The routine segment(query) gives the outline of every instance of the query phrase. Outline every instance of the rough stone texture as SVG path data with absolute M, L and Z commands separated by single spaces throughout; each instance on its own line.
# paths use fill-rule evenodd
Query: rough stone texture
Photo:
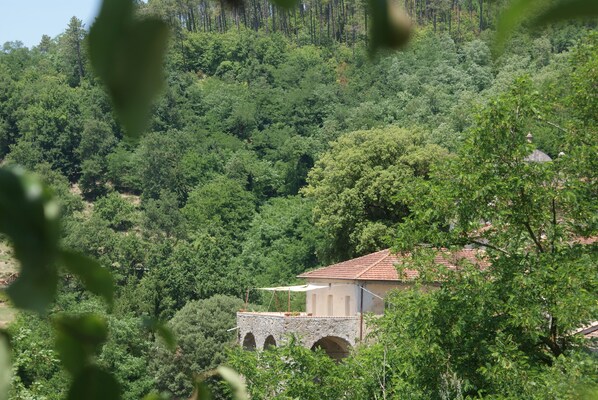
M 536 149 L 531 154 L 524 158 L 524 161 L 529 162 L 535 162 L 539 163 L 550 162 L 552 161 L 551 157 L 549 156 L 545 153 L 541 151 Z
M 293 316 L 286 316 L 282 313 L 261 313 L 237 312 L 238 340 L 241 344 L 248 333 L 254 334 L 257 349 L 263 349 L 267 337 L 271 335 L 278 346 L 288 341 L 291 335 L 295 336 L 304 347 L 311 348 L 318 340 L 328 337 L 335 337 L 343 340 L 352 347 L 359 341 L 359 328 L 360 320 L 359 316 L 337 317 L 317 317 L 305 315 Z

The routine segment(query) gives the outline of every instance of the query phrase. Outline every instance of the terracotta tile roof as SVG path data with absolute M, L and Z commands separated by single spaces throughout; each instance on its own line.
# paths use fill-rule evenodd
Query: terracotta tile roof
M 354 280 L 362 273 L 382 261 L 388 260 L 385 264 L 389 262 L 393 258 L 388 249 L 377 252 L 360 257 L 321 268 L 298 275 L 299 278 L 320 278 L 343 279 L 349 279 Z M 394 258 L 394 262 L 396 262 L 397 258 Z M 396 275 L 396 269 L 392 268 L 395 270 L 395 277 Z
M 598 327 L 592 331 L 587 333 L 584 336 L 588 339 L 598 338 Z
M 572 242 L 577 243 L 583 245 L 589 245 L 598 242 L 598 236 L 591 236 L 589 237 L 579 237 L 577 238 Z
M 581 328 L 577 329 L 574 333 L 584 335 L 585 338 L 590 339 L 598 338 L 598 321 L 594 321 L 589 324 Z
M 351 280 L 401 281 L 411 280 L 415 279 L 419 275 L 418 271 L 410 269 L 403 269 L 400 277 L 397 270 L 396 265 L 408 259 L 409 255 L 397 254 L 391 252 L 389 248 L 381 251 L 321 268 L 298 275 L 298 278 L 303 278 L 308 279 L 313 278 Z M 484 268 L 488 265 L 486 262 L 479 260 L 477 256 L 482 252 L 480 250 L 468 249 L 465 249 L 454 252 L 450 252 L 446 250 L 439 250 L 434 259 L 435 264 L 444 266 L 455 271 L 460 260 L 465 259 Z

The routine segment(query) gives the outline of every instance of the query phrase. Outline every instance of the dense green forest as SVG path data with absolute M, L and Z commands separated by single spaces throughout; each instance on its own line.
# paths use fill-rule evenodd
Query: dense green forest
M 550 26 L 539 32 L 518 31 L 500 56 L 492 53 L 492 33 L 501 1 L 405 1 L 405 9 L 417 25 L 406 49 L 371 56 L 368 50 L 368 9 L 364 2 L 351 0 L 310 1 L 286 10 L 255 0 L 230 8 L 218 2 L 155 0 L 141 5 L 139 13 L 163 16 L 173 28 L 165 65 L 167 85 L 152 110 L 149 129 L 139 140 L 127 138 L 112 112 L 111 102 L 87 60 L 86 28 L 75 17 L 57 39 L 45 36 L 32 49 L 10 41 L 0 50 L 0 156 L 4 164 L 18 164 L 37 173 L 52 187 L 62 204 L 61 242 L 67 248 L 92 256 L 112 272 L 118 285 L 112 311 L 71 276 L 63 276 L 50 314 L 95 312 L 106 315 L 111 331 L 96 360 L 119 380 L 124 399 L 139 399 L 151 392 L 163 392 L 167 398 L 189 398 L 195 374 L 229 363 L 245 376 L 253 399 L 509 398 L 576 398 L 598 386 L 598 360 L 584 351 L 582 339 L 568 336 L 569 331 L 597 318 L 596 245 L 576 245 L 575 238 L 597 235 L 596 164 L 598 101 L 598 36 L 593 23 L 572 23 Z M 483 238 L 497 244 L 492 271 L 469 271 L 458 277 L 448 277 L 442 289 L 432 294 L 416 290 L 393 295 L 395 305 L 377 324 L 377 344 L 361 347 L 341 365 L 295 344 L 258 354 L 235 350 L 235 313 L 248 299 L 254 309 L 265 309 L 269 301 L 248 288 L 293 283 L 302 271 L 393 246 L 412 250 L 414 244 L 463 245 L 475 239 L 467 236 L 483 220 L 498 228 Z M 54 334 L 46 318 L 20 312 L 7 328 L 12 338 L 14 376 L 11 399 L 63 399 L 70 381 L 53 346 Z M 140 322 L 140 316 L 165 320 L 178 339 L 173 353 Z M 537 146 L 554 159 L 553 167 L 530 166 L 521 159 Z M 216 398 L 229 398 L 228 390 L 214 379 Z M 539 232 L 552 239 L 552 251 L 545 251 Z M 543 321 L 548 312 L 560 321 L 546 328 Z M 537 253 L 522 255 L 527 246 L 536 246 Z M 533 146 L 524 139 L 532 131 Z

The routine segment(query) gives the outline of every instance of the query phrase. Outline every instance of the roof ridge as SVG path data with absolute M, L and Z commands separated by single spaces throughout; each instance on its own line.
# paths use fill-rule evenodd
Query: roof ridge
M 357 275 L 355 279 L 357 280 L 364 274 L 370 270 L 377 265 L 387 257 L 390 255 L 390 249 L 385 249 L 380 251 L 388 251 L 388 253 L 383 255 L 383 257 L 378 260 L 365 269 Z
M 326 266 L 322 266 L 310 271 L 306 271 L 302 273 L 301 274 L 301 275 L 307 273 L 314 272 L 320 270 L 325 269 L 336 266 L 362 259 L 385 251 L 390 250 L 391 249 L 385 249 L 374 252 L 350 259 L 342 261 L 337 262 Z
M 361 259 L 368 257 L 370 257 L 374 255 L 388 250 L 389 251 L 390 250 L 388 247 L 387 249 L 383 249 L 378 251 L 353 258 L 346 260 L 338 262 L 331 265 L 336 265 Z

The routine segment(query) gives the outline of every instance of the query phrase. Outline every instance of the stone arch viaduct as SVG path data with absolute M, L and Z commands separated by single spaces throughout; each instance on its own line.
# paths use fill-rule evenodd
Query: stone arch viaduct
M 358 316 L 336 317 L 316 317 L 305 315 L 287 315 L 283 313 L 262 313 L 240 312 L 237 315 L 239 343 L 247 350 L 261 350 L 266 349 L 270 346 L 277 346 L 287 342 L 293 336 L 305 347 L 313 349 L 318 347 L 323 349 L 330 357 L 339 360 L 346 356 L 359 339 L 359 325 L 360 321 Z

